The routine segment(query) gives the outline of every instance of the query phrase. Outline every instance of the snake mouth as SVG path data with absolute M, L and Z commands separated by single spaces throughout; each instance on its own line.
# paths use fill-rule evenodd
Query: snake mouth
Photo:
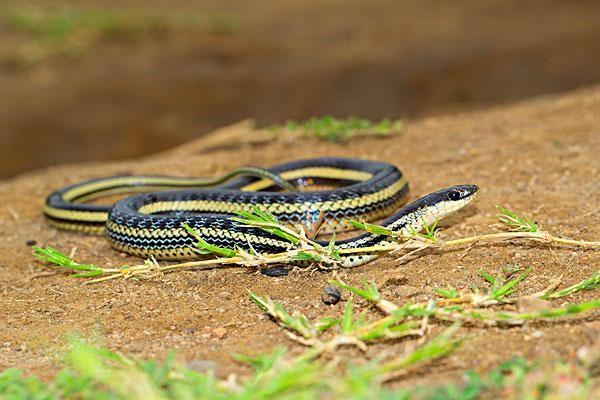
M 466 199 L 465 198 L 466 204 L 468 204 L 475 200 L 479 195 L 480 191 L 478 186 L 476 185 L 468 185 L 469 187 L 470 193 Z
M 479 187 L 475 185 L 459 185 L 461 186 L 454 187 L 448 196 L 450 198 L 451 210 L 447 213 L 452 213 L 457 211 L 463 208 L 472 202 L 478 197 L 479 193 Z M 459 192 L 459 199 L 455 200 L 451 198 L 457 196 L 452 192 L 457 191 Z

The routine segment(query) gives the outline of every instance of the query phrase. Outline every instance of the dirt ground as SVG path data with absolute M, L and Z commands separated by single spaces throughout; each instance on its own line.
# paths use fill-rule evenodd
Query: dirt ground
M 83 179 L 119 173 L 190 175 L 212 175 L 240 165 L 268 165 L 301 158 L 335 155 L 383 160 L 398 165 L 410 180 L 412 198 L 452 184 L 475 183 L 482 188 L 476 203 L 446 223 L 445 238 L 489 231 L 495 220 L 496 203 L 529 216 L 551 232 L 568 237 L 592 240 L 600 239 L 600 86 L 554 97 L 550 96 L 489 110 L 410 121 L 401 135 L 383 139 L 358 139 L 347 145 L 318 142 L 312 139 L 279 137 L 267 143 L 258 143 L 264 132 L 253 130 L 249 122 L 228 127 L 181 148 L 142 159 L 56 166 L 0 182 L 0 369 L 12 366 L 47 377 L 57 371 L 56 355 L 71 332 L 95 338 L 112 349 L 140 357 L 164 358 L 168 349 L 177 349 L 180 362 L 213 361 L 220 376 L 247 371 L 229 357 L 231 353 L 257 353 L 281 344 L 299 352 L 299 346 L 290 340 L 246 298 L 245 288 L 281 301 L 289 308 L 303 311 L 310 319 L 341 313 L 343 302 L 328 307 L 320 301 L 321 292 L 332 274 L 296 272 L 275 279 L 241 269 L 173 273 L 148 281 L 122 281 L 86 286 L 79 280 L 52 271 L 31 256 L 28 240 L 74 253 L 78 260 L 112 266 L 140 261 L 112 250 L 105 238 L 61 232 L 47 226 L 40 212 L 45 196 L 54 189 Z M 534 267 L 524 291 L 533 292 L 543 289 L 555 276 L 563 276 L 564 286 L 590 276 L 600 265 L 600 254 L 596 251 L 519 243 L 475 247 L 469 251 L 427 255 L 402 265 L 388 256 L 362 267 L 339 272 L 345 281 L 357 284 L 361 278 L 377 282 L 384 294 L 396 302 L 421 301 L 432 295 L 433 287 L 483 285 L 476 269 L 498 274 L 507 263 Z M 517 328 L 463 329 L 471 338 L 456 354 L 412 374 L 405 383 L 457 379 L 459 372 L 468 367 L 484 371 L 513 356 L 523 355 L 530 359 L 574 357 L 577 350 L 598 340 L 600 313 L 594 312 L 575 318 L 553 322 L 527 324 Z M 401 341 L 369 348 L 368 358 L 389 351 L 399 352 L 415 342 Z M 242 135 L 241 145 L 219 144 L 226 135 Z M 578 294 L 578 300 L 591 299 L 598 292 Z M 214 328 L 226 328 L 225 337 L 217 338 Z M 357 353 L 347 352 L 358 361 L 363 358 Z
M 254 118 L 262 125 L 329 114 L 341 117 L 353 114 L 374 119 L 429 116 L 442 113 L 477 109 L 537 95 L 565 91 L 600 82 L 600 2 L 535 0 L 524 3 L 518 0 L 410 1 L 383 0 L 374 2 L 330 0 L 234 1 L 146 0 L 22 0 L 5 3 L 22 6 L 32 4 L 50 9 L 58 5 L 85 5 L 100 9 L 168 16 L 177 13 L 199 18 L 196 26 L 171 25 L 154 33 L 104 38 L 77 55 L 46 57 L 34 63 L 21 60 L 32 52 L 29 34 L 14 30 L 0 19 L 0 177 L 8 177 L 25 170 L 63 162 L 124 159 L 163 150 L 245 118 Z M 226 29 L 214 29 L 217 21 L 229 21 Z

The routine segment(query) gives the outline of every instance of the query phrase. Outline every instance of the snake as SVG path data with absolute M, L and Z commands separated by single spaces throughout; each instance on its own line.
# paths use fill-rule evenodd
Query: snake
M 219 247 L 249 249 L 264 254 L 282 253 L 290 249 L 290 242 L 260 227 L 239 224 L 231 218 L 244 211 L 260 210 L 270 213 L 285 226 L 319 226 L 319 235 L 356 230 L 350 220 L 369 222 L 380 221 L 380 225 L 389 230 L 406 234 L 419 231 L 466 206 L 477 197 L 479 189 L 473 184 L 454 185 L 426 195 L 405 205 L 409 187 L 407 179 L 395 165 L 389 163 L 355 158 L 325 157 L 292 161 L 267 168 L 240 167 L 218 177 L 201 178 L 143 175 L 113 176 L 85 181 L 56 190 L 47 197 L 43 212 L 52 226 L 81 233 L 106 235 L 115 249 L 132 255 L 161 260 L 184 260 L 198 258 L 197 237 L 184 228 L 186 224 L 208 243 Z M 359 250 L 388 244 L 397 240 L 392 237 L 368 232 L 335 241 L 335 249 L 356 249 L 356 253 L 345 251 L 340 263 L 347 267 L 362 265 L 376 258 L 379 253 Z M 98 204 L 96 200 L 117 195 L 128 195 L 111 204 Z M 315 237 L 315 242 L 327 247 L 327 240 Z

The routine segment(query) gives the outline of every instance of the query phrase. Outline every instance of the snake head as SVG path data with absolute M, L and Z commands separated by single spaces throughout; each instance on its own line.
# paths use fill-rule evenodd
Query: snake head
M 443 190 L 447 201 L 458 201 L 469 202 L 477 196 L 479 189 L 476 185 L 458 185 Z
M 477 197 L 479 190 L 478 186 L 474 185 L 456 185 L 436 192 L 436 207 L 443 217 L 464 207 Z
M 478 186 L 474 185 L 457 185 L 438 191 L 431 195 L 434 199 L 430 203 L 433 207 L 435 213 L 438 214 L 438 220 L 464 207 L 474 200 L 477 197 L 479 190 Z
M 410 204 L 408 208 L 419 209 L 420 218 L 428 221 L 428 223 L 432 223 L 437 220 L 440 220 L 466 206 L 477 197 L 479 189 L 476 185 L 456 185 L 432 193 L 414 202 L 412 208 Z

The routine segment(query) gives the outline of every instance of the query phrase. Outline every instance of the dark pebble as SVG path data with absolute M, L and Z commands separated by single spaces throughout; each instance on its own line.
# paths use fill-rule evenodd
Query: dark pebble
M 37 244 L 37 241 L 33 239 L 29 239 L 31 240 L 27 240 L 26 243 L 27 246 L 33 246 Z
M 287 276 L 289 272 L 288 268 L 280 267 L 279 268 L 275 268 L 263 269 L 260 270 L 261 274 L 271 277 Z
M 323 303 L 327 305 L 332 305 L 336 304 L 340 301 L 341 297 L 341 295 L 340 291 L 336 286 L 328 285 L 324 288 L 321 299 Z

